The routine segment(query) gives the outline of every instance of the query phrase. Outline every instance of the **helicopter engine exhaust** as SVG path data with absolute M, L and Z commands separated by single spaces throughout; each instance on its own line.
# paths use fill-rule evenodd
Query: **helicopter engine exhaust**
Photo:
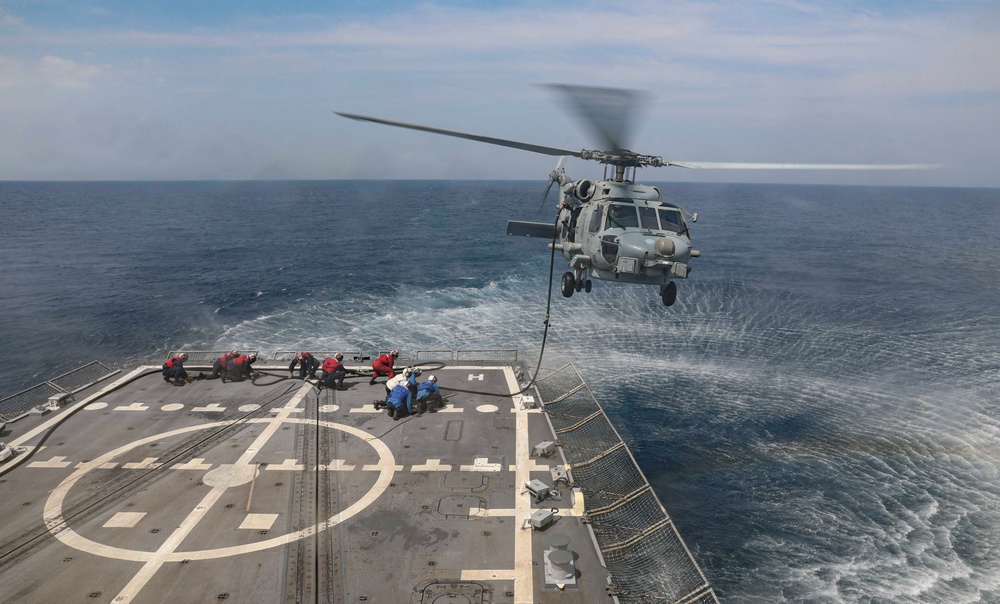
M 574 196 L 584 202 L 590 200 L 593 196 L 595 189 L 595 182 L 589 179 L 581 179 L 575 183 L 573 192 Z

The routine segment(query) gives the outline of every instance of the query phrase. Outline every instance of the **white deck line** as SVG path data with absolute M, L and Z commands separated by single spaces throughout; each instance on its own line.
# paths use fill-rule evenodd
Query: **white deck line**
M 522 528 L 532 511 L 529 498 L 519 494 L 515 500 L 515 508 L 487 510 L 484 516 L 514 516 L 514 569 L 466 569 L 461 572 L 461 580 L 514 580 L 514 604 L 534 604 L 533 572 L 531 547 L 532 543 L 531 531 Z M 515 484 L 520 485 L 530 480 L 530 447 L 528 437 L 528 412 L 520 409 L 519 397 L 513 397 L 515 405 L 513 411 L 516 415 L 515 444 Z M 509 392 L 517 392 L 520 388 L 511 367 L 503 367 Z
M 521 528 L 532 512 L 530 499 L 520 493 L 515 499 L 516 520 L 514 524 L 515 535 L 514 546 L 514 574 L 515 604 L 532 604 L 534 597 L 532 556 L 532 533 Z M 528 428 L 528 413 L 521 408 L 520 397 L 515 397 L 514 405 L 516 410 L 516 432 L 515 453 L 516 461 L 515 484 L 519 486 L 530 481 L 530 448 Z M 520 388 L 512 367 L 504 367 L 504 373 L 510 393 L 517 392 Z

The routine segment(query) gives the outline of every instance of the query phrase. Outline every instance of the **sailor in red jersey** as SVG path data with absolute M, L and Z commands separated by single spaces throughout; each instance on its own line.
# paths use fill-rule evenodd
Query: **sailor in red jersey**
M 289 366 L 289 378 L 293 378 L 293 372 L 296 365 L 299 365 L 299 378 L 304 380 L 307 374 L 311 377 L 315 377 L 315 373 L 321 363 L 309 352 L 301 351 L 296 354 Z
M 322 373 L 321 384 L 331 389 L 344 390 L 348 389 L 343 385 L 343 381 L 346 375 L 346 370 L 342 364 L 343 354 L 338 352 L 332 357 L 325 359 L 321 366 Z
M 162 367 L 162 374 L 165 381 L 170 382 L 173 380 L 173 384 L 179 386 L 183 386 L 187 377 L 187 374 L 183 367 L 183 362 L 188 359 L 187 353 L 183 353 L 178 356 L 170 358 Z
M 225 374 L 228 369 L 228 364 L 231 359 L 240 355 L 240 350 L 233 350 L 232 352 L 228 352 L 213 362 L 213 373 L 205 379 L 216 379 Z
M 373 374 L 369 384 L 375 384 L 378 376 L 385 376 L 391 379 L 395 374 L 393 367 L 394 361 L 399 355 L 398 350 L 392 350 L 390 353 L 381 355 L 372 363 Z
M 240 381 L 251 378 L 252 363 L 257 360 L 257 355 L 254 353 L 250 355 L 243 354 L 235 357 L 231 360 L 232 367 L 228 377 L 234 381 Z

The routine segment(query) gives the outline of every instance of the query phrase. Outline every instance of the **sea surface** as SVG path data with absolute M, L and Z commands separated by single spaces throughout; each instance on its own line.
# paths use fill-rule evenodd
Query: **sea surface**
M 1000 215 L 1000 190 L 663 183 L 663 196 L 700 215 L 692 233 L 699 257 L 673 308 L 663 307 L 654 288 L 595 282 L 594 293 L 554 298 L 545 367 L 575 362 L 626 440 L 709 580 L 725 602 L 1000 602 Z M 161 355 L 172 349 L 427 349 L 516 348 L 532 367 L 541 346 L 549 270 L 546 241 L 505 237 L 506 219 L 552 220 L 555 205 L 535 215 L 545 182 L 393 181 L 0 183 L 0 396 L 8 395 L 95 359 L 113 363 Z

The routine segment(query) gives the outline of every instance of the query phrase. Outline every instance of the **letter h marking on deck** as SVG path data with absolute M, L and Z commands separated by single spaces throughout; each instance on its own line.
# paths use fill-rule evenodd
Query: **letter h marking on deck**
M 468 381 L 476 380 L 483 381 L 484 379 L 484 374 L 469 374 L 468 379 Z

